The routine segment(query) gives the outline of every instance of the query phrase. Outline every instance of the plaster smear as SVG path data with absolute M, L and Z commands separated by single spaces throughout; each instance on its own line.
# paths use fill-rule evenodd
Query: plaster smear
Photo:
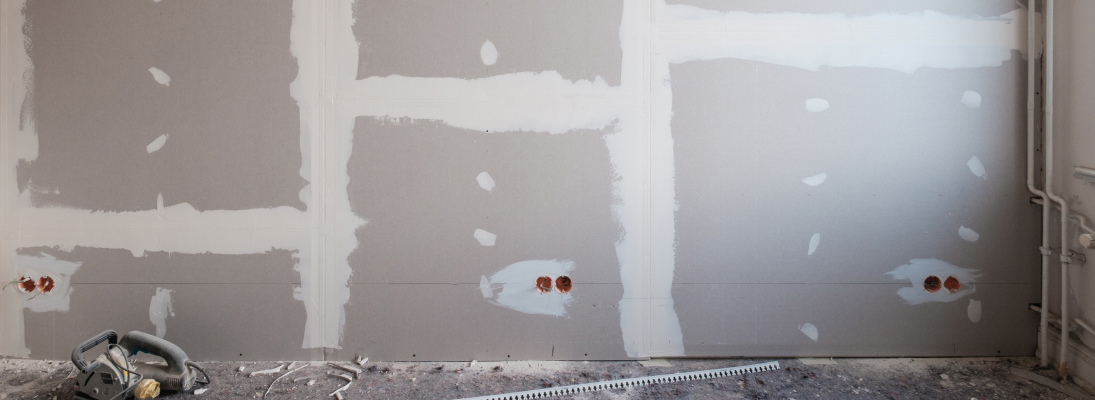
M 477 175 L 476 179 L 481 188 L 488 191 L 492 191 L 495 186 L 495 182 L 489 173 L 485 171 Z
M 474 238 L 478 241 L 480 245 L 485 246 L 493 246 L 496 241 L 497 235 L 481 229 L 476 229 L 473 234 Z
M 812 235 L 812 236 L 809 242 L 808 255 L 814 254 L 818 247 L 820 243 L 820 233 L 816 233 Z
M 958 232 L 960 237 L 965 240 L 969 242 L 976 242 L 979 238 L 979 234 L 972 229 L 961 226 Z
M 987 179 L 987 175 L 985 167 L 977 157 L 973 156 L 967 163 L 967 165 L 970 170 L 975 176 Z
M 805 178 L 802 179 L 802 182 L 810 186 L 819 186 L 825 181 L 827 177 L 827 173 L 822 173 L 817 175 Z
M 348 100 L 339 104 L 340 112 L 348 116 L 407 117 L 414 119 L 440 120 L 451 126 L 482 131 L 513 131 L 563 133 L 577 129 L 603 129 L 619 119 L 621 105 L 628 101 L 621 89 L 610 87 L 603 79 L 568 81 L 555 71 L 521 72 L 476 79 L 406 77 L 397 75 L 346 81 L 337 87 L 339 96 Z M 408 106 L 428 98 L 434 106 Z
M 146 151 L 150 154 L 159 150 L 163 147 L 166 142 L 168 138 L 168 134 L 163 134 L 153 141 L 146 146 Z
M 975 282 L 981 276 L 977 270 L 961 268 L 938 259 L 913 259 L 909 264 L 903 265 L 888 274 L 895 279 L 903 280 L 908 279 L 912 286 L 899 289 L 897 294 L 904 299 L 911 305 L 915 305 L 930 302 L 951 302 L 976 292 Z M 934 293 L 925 290 L 924 283 L 929 276 L 935 276 L 941 281 L 951 277 L 956 278 L 961 283 L 961 288 L 953 293 L 943 287 Z
M 538 277 L 547 276 L 553 280 L 559 276 L 568 275 L 574 270 L 574 263 L 566 260 L 529 260 L 513 264 L 492 275 L 489 279 L 490 285 L 500 285 L 502 289 L 494 303 L 498 305 L 528 314 L 538 314 L 551 315 L 559 317 L 565 316 L 567 306 L 574 300 L 570 293 L 564 294 L 554 290 L 546 293 L 540 293 L 534 285 Z
M 808 337 L 816 343 L 819 335 L 817 327 L 810 323 L 806 323 L 799 326 L 799 330 L 805 334 Z
M 980 321 L 982 313 L 982 307 L 981 302 L 976 300 L 971 299 L 967 308 L 967 315 L 971 322 L 976 323 Z
M 170 76 L 161 70 L 152 66 L 149 71 L 157 83 L 167 86 L 169 86 L 170 82 Z
M 871 67 L 891 69 L 909 73 L 924 67 L 949 69 L 997 66 L 1010 59 L 1012 50 L 1026 51 L 1026 10 L 1018 9 L 996 17 L 978 18 L 965 18 L 929 11 L 901 14 L 878 14 L 867 16 L 848 16 L 842 13 L 822 14 L 779 13 L 771 14 L 757 14 L 737 11 L 719 12 L 686 5 L 660 5 L 658 26 L 661 54 L 672 63 L 723 58 L 735 58 L 815 70 L 822 66 L 841 67 Z
M 493 290 L 488 279 L 485 275 L 482 275 L 480 281 L 480 289 L 482 294 L 484 298 L 489 298 L 493 297 Z
M 805 105 L 808 112 L 814 113 L 824 111 L 830 107 L 829 102 L 823 99 L 817 98 L 812 98 L 805 101 Z
M 156 337 L 163 338 L 166 333 L 166 318 L 175 316 L 173 309 L 171 297 L 172 290 L 157 288 L 155 294 L 151 299 L 149 309 L 149 314 L 150 320 L 156 328 Z
M 39 294 L 35 291 L 22 295 L 22 307 L 34 312 L 45 312 L 56 311 L 65 312 L 69 310 L 71 295 L 74 290 L 71 286 L 71 277 L 83 263 L 59 260 L 51 255 L 42 253 L 38 255 L 26 255 L 20 254 L 15 256 L 16 275 L 36 280 L 41 277 L 47 276 L 53 279 L 55 287 L 48 293 Z
M 489 40 L 485 41 L 480 50 L 480 54 L 483 64 L 489 66 L 493 65 L 497 62 L 498 56 L 498 51 L 493 43 Z
M 972 108 L 976 108 L 980 107 L 982 99 L 980 94 L 974 91 L 968 91 L 968 90 L 963 93 L 960 102 L 968 107 Z

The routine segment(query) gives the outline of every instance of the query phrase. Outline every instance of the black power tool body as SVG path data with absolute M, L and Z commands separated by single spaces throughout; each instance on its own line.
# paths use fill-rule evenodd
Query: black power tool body
M 126 399 L 141 379 L 151 379 L 159 382 L 161 390 L 170 391 L 189 391 L 196 383 L 209 384 L 209 378 L 198 364 L 191 361 L 179 347 L 161 338 L 138 331 L 132 331 L 119 339 L 115 331 L 107 330 L 83 343 L 73 350 L 71 358 L 73 363 L 79 371 L 76 377 L 78 389 L 75 398 L 87 400 L 115 400 Z M 167 365 L 156 365 L 131 361 L 131 357 L 142 351 L 162 358 Z M 89 363 L 84 360 L 83 353 L 107 341 L 107 351 Z M 199 371 L 204 377 L 205 381 L 197 381 Z

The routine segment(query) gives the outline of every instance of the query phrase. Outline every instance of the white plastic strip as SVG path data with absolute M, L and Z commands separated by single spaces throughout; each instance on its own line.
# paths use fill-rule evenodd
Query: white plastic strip
M 468 398 L 462 400 L 504 400 L 533 399 L 567 395 L 571 395 L 601 390 L 620 389 L 662 383 L 669 383 L 682 382 L 703 379 L 710 379 L 776 370 L 780 369 L 778 361 L 719 369 L 631 378 L 557 387 L 496 395 L 492 395 Z

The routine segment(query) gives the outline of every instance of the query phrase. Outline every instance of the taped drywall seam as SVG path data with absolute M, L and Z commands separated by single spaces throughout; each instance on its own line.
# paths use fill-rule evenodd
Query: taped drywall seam
M 840 13 L 824 14 L 723 12 L 707 10 L 687 5 L 666 5 L 659 0 L 658 34 L 661 41 L 658 54 L 671 63 L 724 58 L 742 59 L 815 70 L 822 66 L 843 67 L 851 66 L 885 68 L 910 73 L 921 67 L 952 69 L 997 66 L 1010 59 L 1012 50 L 1026 52 L 1026 9 L 1017 9 L 997 17 L 983 18 L 966 18 L 928 11 L 905 14 L 880 14 L 850 17 Z
M 612 206 L 614 215 L 619 222 L 623 234 L 616 244 L 623 294 L 619 304 L 621 330 L 626 352 L 629 357 L 650 357 L 650 337 L 652 338 L 650 276 L 651 267 L 650 250 L 650 173 L 651 169 L 650 150 L 651 129 L 649 116 L 652 109 L 650 98 L 651 34 L 652 8 L 649 0 L 627 0 L 624 4 L 619 35 L 622 53 L 621 66 L 621 95 L 625 97 L 621 104 L 616 133 L 606 137 L 610 160 L 618 180 L 614 184 L 615 196 L 621 200 Z
M 15 262 L 15 245 L 12 239 L 12 218 L 16 192 L 16 160 L 23 158 L 34 159 L 37 155 L 37 142 L 34 132 L 33 119 L 21 124 L 19 111 L 26 96 L 26 86 L 20 83 L 32 73 L 24 44 L 22 9 L 26 0 L 0 2 L 0 167 L 3 171 L 0 175 L 0 250 L 0 277 L 7 279 L 16 275 Z M 0 291 L 0 355 L 26 357 L 31 353 L 25 344 L 23 312 L 20 298 L 15 290 Z
M 671 294 L 675 265 L 675 213 L 679 206 L 675 197 L 675 160 L 673 141 L 670 127 L 673 106 L 668 61 L 656 46 L 663 34 L 659 29 L 653 29 L 651 45 L 651 96 L 650 171 L 649 255 L 650 269 L 649 276 L 650 316 L 650 357 L 684 356 L 683 336 Z M 662 18 L 663 9 L 655 1 L 651 25 L 657 26 L 656 21 Z

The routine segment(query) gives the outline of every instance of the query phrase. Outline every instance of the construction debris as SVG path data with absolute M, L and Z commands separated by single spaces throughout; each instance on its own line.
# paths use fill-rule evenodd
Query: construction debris
M 246 367 L 244 366 L 240 366 L 238 369 L 239 372 L 243 372 L 244 371 Z
M 469 367 L 473 367 L 477 364 L 477 360 L 472 360 L 469 365 Z
M 268 387 L 266 391 L 263 395 L 263 398 L 265 398 L 276 383 L 283 378 L 308 366 L 301 366 L 301 367 L 294 369 L 289 370 L 289 371 L 275 379 Z
M 200 395 L 208 391 L 208 388 L 200 388 L 202 389 L 198 389 L 193 392 L 194 395 Z
M 1077 399 L 1084 400 L 1090 400 L 1095 398 L 1080 391 L 1067 386 L 1054 380 L 1029 371 L 1011 367 L 1010 372 L 1015 375 L 1041 384 Z
M 341 374 L 336 374 L 328 373 L 328 376 L 337 377 L 343 379 L 347 381 L 347 383 L 341 387 L 328 395 L 333 396 L 340 400 L 342 399 L 341 392 L 348 388 L 353 382 L 353 378 L 347 375 Z
M 360 375 L 363 371 L 355 367 L 345 366 L 331 362 L 326 365 L 348 372 L 353 373 L 355 378 L 360 379 Z
M 362 358 L 360 355 L 356 357 L 355 363 L 362 367 L 368 362 L 369 358 L 368 357 Z
M 281 371 L 285 365 L 281 363 L 278 367 L 270 369 L 258 371 L 251 372 L 248 377 L 252 377 L 260 375 L 271 375 L 277 373 Z

